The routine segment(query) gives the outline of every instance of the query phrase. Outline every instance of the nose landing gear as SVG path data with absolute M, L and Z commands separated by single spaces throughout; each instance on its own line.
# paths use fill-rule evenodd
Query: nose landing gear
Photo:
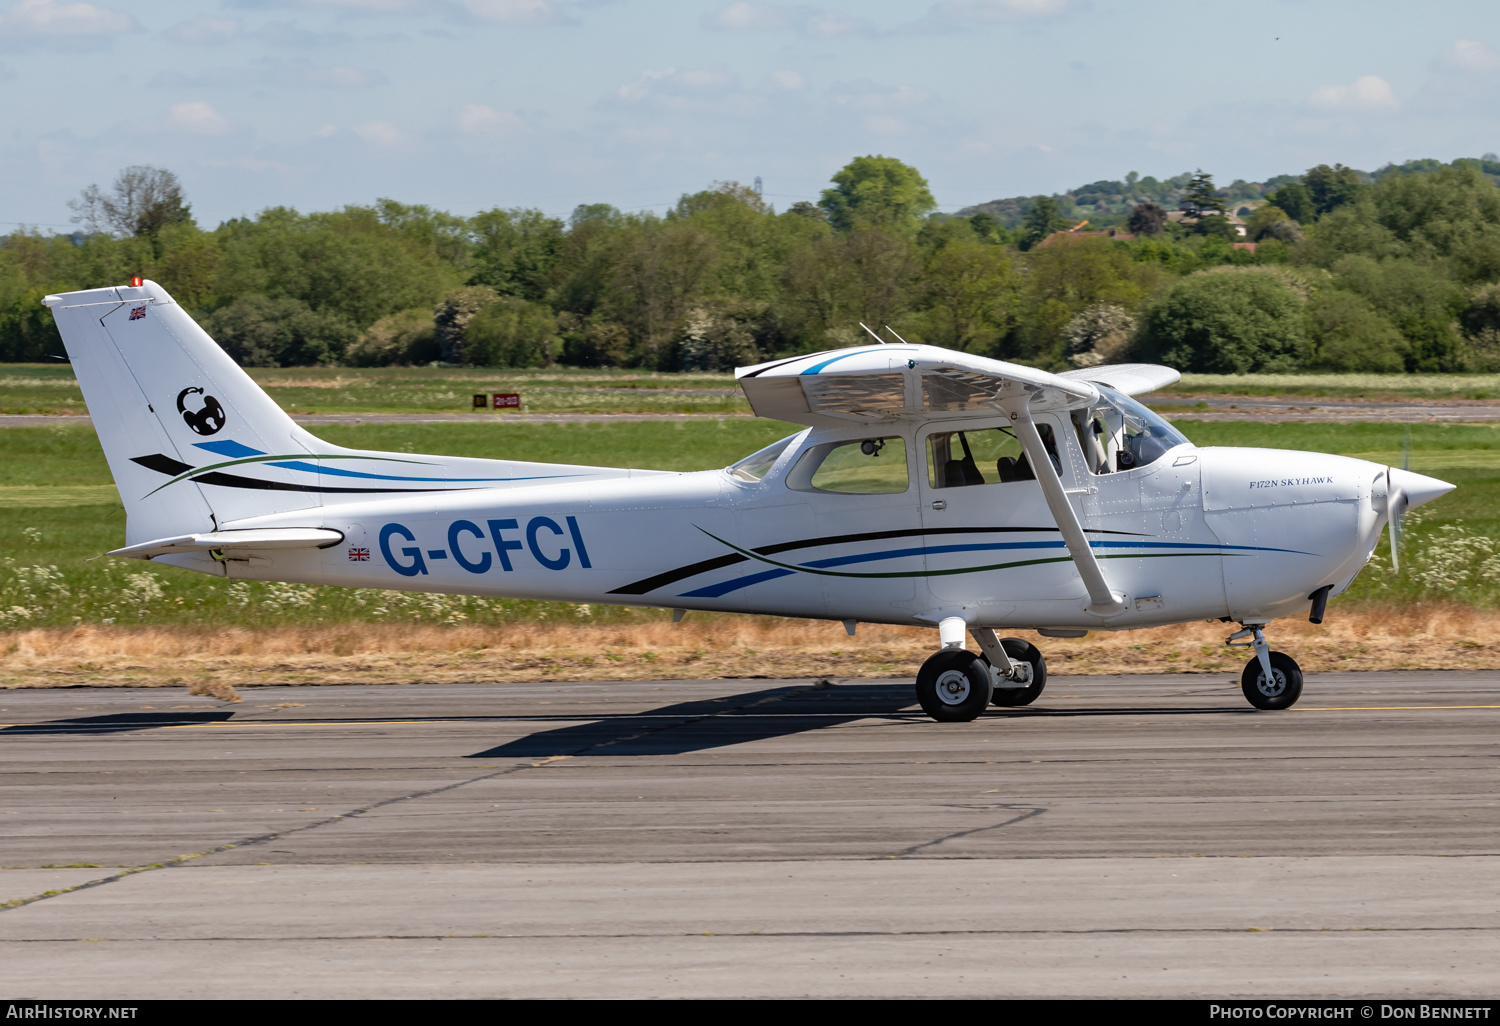
M 1242 671 L 1242 691 L 1251 705 L 1264 710 L 1279 710 L 1291 707 L 1299 698 L 1302 690 L 1303 676 L 1299 666 L 1291 657 L 1283 653 L 1270 651 L 1263 632 L 1264 624 L 1250 624 L 1226 640 L 1226 644 L 1235 647 L 1252 647 L 1255 654 Z M 1239 641 L 1248 636 L 1250 641 Z

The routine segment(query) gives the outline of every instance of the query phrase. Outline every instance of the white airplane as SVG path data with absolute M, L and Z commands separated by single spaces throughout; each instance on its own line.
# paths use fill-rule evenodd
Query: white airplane
M 127 512 L 127 545 L 111 555 L 147 559 L 221 577 L 599 603 L 777 615 L 841 621 L 852 636 L 859 622 L 935 626 L 940 646 L 915 679 L 918 702 L 937 721 L 971 721 L 991 706 L 1025 706 L 1042 694 L 1047 667 L 1036 646 L 995 632 L 1026 627 L 1051 638 L 1215 619 L 1242 625 L 1227 641 L 1253 650 L 1242 677 L 1244 695 L 1258 709 L 1287 709 L 1301 694 L 1302 674 L 1293 658 L 1269 649 L 1262 629 L 1271 619 L 1306 612 L 1318 624 L 1328 598 L 1344 591 L 1370 557 L 1387 520 L 1397 544 L 1402 513 L 1452 490 L 1450 483 L 1336 455 L 1248 448 L 1199 448 L 1132 397 L 1179 380 L 1170 368 L 1135 364 L 1053 373 L 924 345 L 875 344 L 774 361 L 736 371 L 756 415 L 808 426 L 725 469 L 680 473 L 354 450 L 327 444 L 293 422 L 159 286 L 137 278 L 131 285 L 47 296 Z

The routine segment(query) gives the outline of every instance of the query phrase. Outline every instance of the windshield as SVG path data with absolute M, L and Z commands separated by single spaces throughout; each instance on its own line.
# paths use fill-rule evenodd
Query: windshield
M 1171 448 L 1183 444 L 1190 444 L 1188 439 L 1163 418 L 1128 396 L 1102 385 L 1096 385 L 1100 393 L 1118 412 L 1123 421 L 1123 435 L 1117 459 L 1120 470 L 1152 463 Z
M 739 479 L 753 483 L 761 481 L 774 465 L 782 453 L 798 435 L 794 434 L 778 441 L 746 457 L 728 468 L 729 473 Z

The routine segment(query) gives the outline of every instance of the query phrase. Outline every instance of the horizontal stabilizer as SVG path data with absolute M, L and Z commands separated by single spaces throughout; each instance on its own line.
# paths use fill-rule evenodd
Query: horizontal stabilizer
M 1130 396 L 1142 395 L 1176 383 L 1182 378 L 1176 369 L 1160 365 L 1146 364 L 1119 364 L 1091 367 L 1063 372 L 1060 377 L 1100 384 Z
M 159 555 L 217 551 L 231 552 L 253 550 L 326 548 L 340 543 L 344 537 L 341 531 L 312 528 L 267 528 L 192 534 L 154 540 L 111 551 L 109 555 L 127 558 L 150 559 Z

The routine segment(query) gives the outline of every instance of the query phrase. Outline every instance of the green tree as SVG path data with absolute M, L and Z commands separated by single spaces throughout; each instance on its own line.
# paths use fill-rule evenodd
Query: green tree
M 482 363 L 486 361 L 471 359 L 467 353 L 469 325 L 483 310 L 499 301 L 500 295 L 494 288 L 480 285 L 458 288 L 446 295 L 433 312 L 434 333 L 440 360 L 452 363 Z
M 1338 260 L 1333 267 L 1334 284 L 1339 288 L 1363 297 L 1398 329 L 1407 341 L 1404 350 L 1407 370 L 1427 372 L 1462 370 L 1462 356 L 1459 338 L 1453 327 L 1466 304 L 1462 289 L 1437 268 L 1402 259 L 1377 260 L 1361 255 L 1351 255 Z
M 834 227 L 842 232 L 862 228 L 878 228 L 902 234 L 915 234 L 923 218 L 937 206 L 925 180 L 915 169 L 894 158 L 877 155 L 856 158 L 833 176 L 834 187 L 823 191 L 819 204 Z
M 288 297 L 273 298 L 250 294 L 208 316 L 202 326 L 238 364 L 250 367 L 283 367 L 339 364 L 358 334 L 353 325 L 335 313 L 313 310 L 301 300 Z
M 1023 221 L 1020 246 L 1024 250 L 1032 249 L 1056 232 L 1066 229 L 1070 223 L 1063 214 L 1056 200 L 1048 196 L 1038 196 L 1032 201 Z
M 1310 190 L 1303 183 L 1294 181 L 1283 185 L 1275 192 L 1267 195 L 1267 199 L 1273 204 L 1284 211 L 1288 217 L 1302 224 L 1308 224 L 1316 219 L 1317 211 L 1314 198 Z
M 1194 174 L 1183 195 L 1182 202 L 1183 208 L 1201 218 L 1216 216 L 1222 217 L 1225 213 L 1225 206 L 1211 175 L 1199 169 Z
M 1344 372 L 1394 373 L 1404 371 L 1406 342 L 1400 332 L 1366 300 L 1354 294 L 1327 288 L 1314 294 L 1308 301 L 1305 311 L 1311 348 L 1306 364 L 1307 368 Z
M 534 209 L 495 209 L 477 215 L 468 222 L 475 241 L 468 284 L 493 288 L 498 294 L 515 296 L 534 302 L 544 300 L 556 283 L 556 273 L 563 256 L 565 240 L 563 223 Z
M 986 349 L 1007 325 L 1016 289 L 1016 276 L 1010 259 L 1002 248 L 971 239 L 954 242 L 939 249 L 928 259 L 922 275 L 923 304 L 930 312 L 939 344 L 963 350 L 978 342 Z
M 512 297 L 504 297 L 480 310 L 465 327 L 463 361 L 471 365 L 521 368 L 551 365 L 554 357 L 553 344 L 556 334 L 556 318 L 548 307 Z
M 377 321 L 346 351 L 345 360 L 348 365 L 367 367 L 402 365 L 423 365 L 439 359 L 441 354 L 437 344 L 432 310 L 425 306 L 384 316 Z
M 1166 213 L 1157 203 L 1145 202 L 1134 207 L 1127 222 L 1127 230 L 1138 235 L 1156 235 L 1162 232 L 1166 223 Z
M 1147 307 L 1141 323 L 1140 345 L 1146 359 L 1186 371 L 1208 373 L 1282 373 L 1295 370 L 1306 355 L 1307 343 L 1300 300 L 1279 275 L 1269 271 L 1228 269 L 1194 274 L 1175 283 Z
M 72 220 L 91 232 L 129 236 L 152 235 L 168 224 L 192 223 L 190 206 L 184 201 L 180 181 L 172 171 L 147 165 L 135 165 L 120 170 L 108 194 L 102 192 L 95 183 L 87 187 L 78 198 L 68 203 L 74 213 Z
M 1303 180 L 1318 215 L 1325 214 L 1354 200 L 1357 196 L 1361 187 L 1359 173 L 1341 164 L 1330 165 L 1320 164 L 1304 173 Z

